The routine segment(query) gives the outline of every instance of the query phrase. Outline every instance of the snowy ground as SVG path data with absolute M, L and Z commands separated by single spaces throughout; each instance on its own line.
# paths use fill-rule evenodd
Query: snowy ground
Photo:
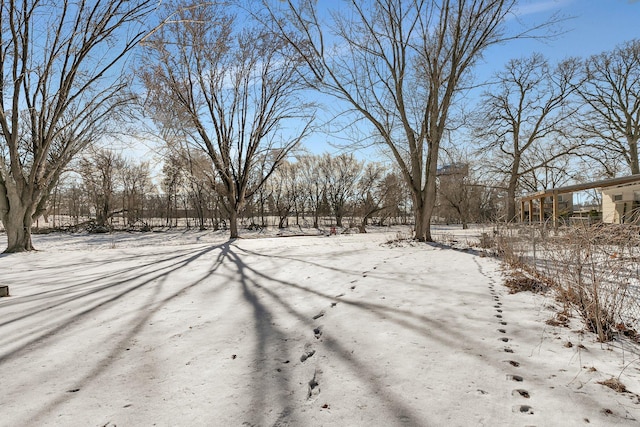
M 368 234 L 274 238 L 248 238 L 226 243 L 222 235 L 209 232 L 177 232 L 91 236 L 82 234 L 33 236 L 39 252 L 0 256 L 0 284 L 10 285 L 11 296 L 0 301 L 0 426 L 468 426 L 639 425 L 640 366 L 638 349 L 625 342 L 600 344 L 574 320 L 570 329 L 545 324 L 557 307 L 552 295 L 508 294 L 498 261 L 469 250 L 453 250 L 436 245 L 385 242 L 407 233 L 387 230 Z M 630 390 L 622 394 L 597 383 L 616 377 Z M 0 234 L 0 247 L 6 247 L 6 236 Z

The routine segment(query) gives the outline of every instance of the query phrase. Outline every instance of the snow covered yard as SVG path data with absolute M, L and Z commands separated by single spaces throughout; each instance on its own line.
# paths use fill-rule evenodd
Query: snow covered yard
M 384 243 L 397 237 L 394 231 L 354 235 L 243 239 L 228 243 L 220 233 L 175 232 L 138 234 L 33 236 L 37 253 L 0 255 L 0 284 L 10 285 L 11 297 L 0 300 L 0 426 L 45 425 L 84 426 L 466 426 L 637 425 L 640 421 L 640 365 L 637 348 L 626 342 L 600 344 L 574 320 L 570 328 L 545 324 L 557 308 L 552 295 L 508 294 L 498 261 L 470 251 L 452 250 L 434 244 Z M 616 377 L 630 391 L 621 393 L 598 383 Z M 0 234 L 0 247 L 6 245 L 6 236 Z

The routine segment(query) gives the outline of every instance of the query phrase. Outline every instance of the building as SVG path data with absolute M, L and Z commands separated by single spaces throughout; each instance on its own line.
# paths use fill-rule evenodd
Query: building
M 520 222 L 536 222 L 543 223 L 550 220 L 556 228 L 560 218 L 580 218 L 573 209 L 573 193 L 591 189 L 599 189 L 602 194 L 602 223 L 628 223 L 640 221 L 640 174 L 574 185 L 540 191 L 523 196 L 517 199 L 520 212 Z
M 640 222 L 640 178 L 638 181 L 614 186 L 606 187 L 602 189 L 602 221 L 605 223 L 636 223 Z

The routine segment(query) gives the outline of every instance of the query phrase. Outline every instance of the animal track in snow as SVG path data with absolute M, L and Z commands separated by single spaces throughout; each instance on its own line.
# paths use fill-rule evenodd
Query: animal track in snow
M 319 339 L 323 332 L 322 331 L 323 326 L 319 326 L 315 328 L 314 328 L 313 332 L 316 339 Z
M 509 340 L 509 338 L 504 337 L 499 339 L 504 342 L 508 342 Z
M 517 382 L 523 382 L 524 378 L 518 375 L 516 375 L 508 374 L 507 377 L 508 380 L 511 380 Z
M 510 360 L 508 362 L 511 366 L 518 367 L 520 366 L 520 363 L 516 361 Z

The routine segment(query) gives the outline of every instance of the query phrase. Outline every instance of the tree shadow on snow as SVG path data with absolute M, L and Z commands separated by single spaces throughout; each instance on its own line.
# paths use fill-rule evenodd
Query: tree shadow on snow
M 128 269 L 111 272 L 100 277 L 92 277 L 66 288 L 51 290 L 16 299 L 0 307 L 0 309 L 22 304 L 25 305 L 14 318 L 11 314 L 1 316 L 0 327 L 0 337 L 15 343 L 11 345 L 2 345 L 6 349 L 0 352 L 0 372 L 8 361 L 19 358 L 40 348 L 44 349 L 62 339 L 64 334 L 82 325 L 83 320 L 89 321 L 103 311 L 111 309 L 124 301 L 128 297 L 134 298 L 137 292 L 150 292 L 144 304 L 144 309 L 137 310 L 135 317 L 123 333 L 117 342 L 105 342 L 103 348 L 111 349 L 100 355 L 100 359 L 90 371 L 74 381 L 76 388 L 81 389 L 102 374 L 127 350 L 131 342 L 149 323 L 150 319 L 171 301 L 203 284 L 209 276 L 214 274 L 229 252 L 229 243 L 207 247 L 176 255 L 159 261 L 155 255 L 151 255 L 152 261 Z M 201 277 L 178 286 L 172 282 L 167 296 L 164 287 L 170 286 L 164 282 L 170 274 L 189 267 L 191 263 L 216 251 L 218 252 L 211 268 Z M 50 324 L 40 324 L 36 327 L 32 326 L 27 330 L 10 336 L 2 330 L 13 323 L 26 320 L 37 315 L 46 315 L 50 312 Z M 73 394 L 63 392 L 42 405 L 37 412 L 29 414 L 31 420 L 36 420 L 72 398 Z M 93 286 L 94 282 L 107 280 L 107 283 Z M 26 303 L 34 301 L 38 303 L 31 307 Z M 76 293 L 67 297 L 63 296 L 72 291 Z M 220 283 L 217 288 L 210 291 L 221 291 Z

